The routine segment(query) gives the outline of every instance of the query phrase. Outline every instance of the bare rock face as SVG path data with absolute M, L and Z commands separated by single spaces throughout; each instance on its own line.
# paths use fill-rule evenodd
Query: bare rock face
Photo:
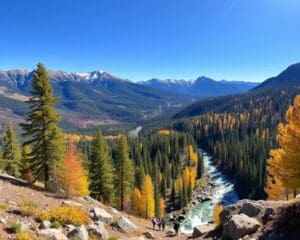
M 117 226 L 123 231 L 126 233 L 131 233 L 136 231 L 137 230 L 137 226 L 133 223 L 127 218 L 123 216 L 122 216 L 118 219 L 117 224 Z
M 112 215 L 107 212 L 107 211 L 103 209 L 98 207 L 94 207 L 91 211 L 92 215 L 92 217 L 94 220 L 98 220 L 101 221 L 106 224 L 111 225 L 113 221 L 113 219 Z
M 194 227 L 193 231 L 192 238 L 197 238 L 205 234 L 214 230 L 218 226 L 215 224 L 203 224 L 205 225 L 201 225 Z
M 244 237 L 245 235 L 254 233 L 259 229 L 260 225 L 260 224 L 255 218 L 251 218 L 244 214 L 237 214 L 232 216 L 230 220 L 223 226 L 224 229 L 223 234 L 225 237 L 233 240 L 237 240 Z
M 109 235 L 107 231 L 104 226 L 104 224 L 100 221 L 96 221 L 98 222 L 94 222 L 87 226 L 87 231 L 88 229 L 89 234 L 92 234 L 97 236 L 101 238 L 101 239 L 105 239 L 109 238 Z
M 251 203 L 250 201 L 248 202 L 243 203 L 239 212 L 240 213 L 242 213 L 250 217 L 256 217 L 260 212 L 262 208 L 262 206 L 258 203 L 252 201 Z
M 39 230 L 37 234 L 38 234 L 38 236 L 48 240 L 68 240 L 68 239 L 60 230 L 56 229 L 42 229 L 44 230 Z
M 173 228 L 170 228 L 166 229 L 166 236 L 168 237 L 172 237 L 176 236 L 175 230 Z
M 42 221 L 42 222 L 40 226 L 41 229 L 46 229 L 51 228 L 51 224 L 52 225 L 50 221 L 46 220 Z

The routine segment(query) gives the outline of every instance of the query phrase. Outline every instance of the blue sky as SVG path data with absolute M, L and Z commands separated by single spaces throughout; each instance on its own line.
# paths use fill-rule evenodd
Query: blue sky
M 300 0 L 134 0 L 0 0 L 0 69 L 33 69 L 38 61 L 43 62 L 49 69 L 72 71 L 82 71 L 103 70 L 124 78 L 135 80 L 146 80 L 154 77 L 159 78 L 193 79 L 201 75 L 205 75 L 217 79 L 260 81 L 277 74 L 289 65 L 300 61 Z

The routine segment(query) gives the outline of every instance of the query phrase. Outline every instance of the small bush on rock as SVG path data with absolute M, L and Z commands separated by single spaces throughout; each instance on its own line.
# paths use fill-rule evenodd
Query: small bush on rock
M 221 223 L 220 218 L 220 213 L 221 213 L 223 209 L 223 205 L 221 204 L 217 204 L 214 209 L 213 216 L 213 223 L 219 225 Z

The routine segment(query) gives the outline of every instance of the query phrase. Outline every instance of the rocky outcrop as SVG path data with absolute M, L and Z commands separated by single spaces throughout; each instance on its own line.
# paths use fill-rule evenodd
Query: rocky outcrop
M 145 232 L 143 232 L 143 235 L 148 239 L 155 239 L 155 237 L 153 233 L 149 231 Z
M 107 211 L 103 209 L 98 207 L 95 207 L 90 211 L 93 219 L 97 221 L 98 220 L 106 224 L 111 225 L 113 221 L 113 219 L 112 215 L 107 212 Z
M 127 233 L 131 233 L 136 231 L 137 230 L 137 226 L 133 223 L 127 218 L 123 216 L 122 216 L 118 219 L 117 224 L 117 225 L 123 232 Z
M 72 239 L 85 240 L 89 240 L 89 235 L 85 227 L 86 226 L 81 225 L 80 227 L 77 227 L 73 229 L 73 230 L 69 232 L 68 237 L 68 238 Z
M 242 213 L 242 214 L 233 215 L 228 222 L 224 224 L 223 229 L 224 227 L 223 235 L 227 238 L 234 240 L 237 240 L 245 236 L 245 235 L 254 233 L 259 229 L 260 225 L 260 223 L 254 218 L 249 217 L 246 215 Z
M 104 225 L 101 221 L 97 221 L 92 223 L 87 226 L 87 231 L 88 229 L 89 234 L 98 236 L 98 237 L 102 239 L 106 239 L 109 238 L 109 235 L 107 231 L 104 226 Z

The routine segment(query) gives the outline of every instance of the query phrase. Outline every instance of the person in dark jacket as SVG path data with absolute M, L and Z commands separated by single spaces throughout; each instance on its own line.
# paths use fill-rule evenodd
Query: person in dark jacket
M 180 225 L 178 221 L 179 220 L 175 220 L 174 224 L 174 228 L 176 235 L 177 237 L 178 235 L 178 233 Z

